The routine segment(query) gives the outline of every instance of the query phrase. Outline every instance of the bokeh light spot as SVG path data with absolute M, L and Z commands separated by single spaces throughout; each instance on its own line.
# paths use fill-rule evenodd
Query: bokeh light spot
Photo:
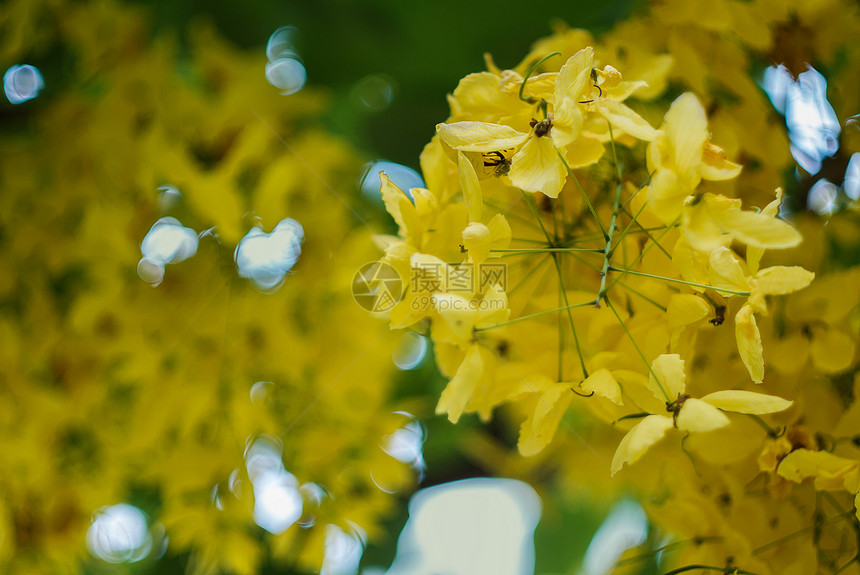
M 302 226 L 294 220 L 287 218 L 278 223 L 270 234 L 257 227 L 250 230 L 238 244 L 234 254 L 239 276 L 252 280 L 259 289 L 267 291 L 276 289 L 298 260 L 301 253 L 301 245 L 304 239 L 304 232 Z
M 395 365 L 400 369 L 406 371 L 416 369 L 422 362 L 426 354 L 428 346 L 427 341 L 425 337 L 413 332 L 405 332 L 400 336 L 397 348 L 392 352 L 392 359 Z
M 14 105 L 20 104 L 36 97 L 44 86 L 44 80 L 39 70 L 33 66 L 24 64 L 12 66 L 4 73 L 4 88 L 5 94 L 10 103 Z
M 424 489 L 415 494 L 409 503 L 409 518 L 398 540 L 397 555 L 387 575 L 431 575 L 442 573 L 449 575 L 528 575 L 534 573 L 534 550 L 533 533 L 541 513 L 541 500 L 529 485 L 516 480 L 491 478 L 477 478 L 452 482 Z
M 96 515 L 87 532 L 86 539 L 87 547 L 93 556 L 110 563 L 127 563 L 140 561 L 150 553 L 153 543 L 153 538 L 149 532 L 146 515 L 138 508 L 128 504 L 123 503 L 102 508 Z
M 353 88 L 353 95 L 361 107 L 372 112 L 379 112 L 389 107 L 394 99 L 396 89 L 396 85 L 394 79 L 386 74 L 379 73 L 366 76 L 358 81 Z
M 298 59 L 291 57 L 286 57 L 266 64 L 265 72 L 267 80 L 275 87 L 279 89 L 282 95 L 288 95 L 293 94 L 301 90 L 304 86 L 307 79 L 307 75 L 305 67 Z

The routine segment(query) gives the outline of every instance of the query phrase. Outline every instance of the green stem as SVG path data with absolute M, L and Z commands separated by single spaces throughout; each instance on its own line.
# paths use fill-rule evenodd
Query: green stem
M 547 242 L 550 246 L 554 246 L 554 241 L 547 231 L 545 227 L 535 204 L 533 198 L 525 193 L 527 192 L 520 190 L 530 210 L 537 221 L 539 225 L 540 229 L 546 238 Z
M 569 166 L 565 157 L 558 149 L 555 150 L 561 160 L 567 171 L 575 183 L 581 194 L 594 219 L 600 228 L 604 238 L 604 240 L 607 236 L 607 232 L 599 218 L 590 200 L 575 175 L 573 171 Z
M 667 402 L 670 403 L 675 399 L 670 398 L 661 380 L 653 370 L 650 364 L 644 354 L 641 350 L 624 322 L 607 296 L 603 299 L 614 314 L 624 331 L 634 348 L 647 367 L 648 371 L 657 383 Z
M 622 282 L 618 282 L 620 286 L 650 303 L 662 311 L 666 313 L 667 308 L 651 299 L 640 292 L 634 289 Z
M 491 249 L 490 252 L 505 252 L 528 253 L 538 253 L 561 252 L 581 252 L 604 253 L 604 249 L 576 248 L 554 247 L 546 247 L 544 248 L 519 248 Z
M 655 172 L 650 172 L 646 178 L 643 182 L 631 196 L 627 198 L 623 205 L 626 207 L 638 193 L 642 191 L 645 187 L 649 185 L 654 173 Z
M 636 214 L 636 215 L 632 217 L 630 221 L 620 235 L 613 250 L 617 249 L 618 245 L 621 245 L 623 240 L 630 231 L 634 223 L 644 230 L 637 220 L 638 217 L 642 212 L 647 204 L 643 204 L 643 205 Z
M 520 87 L 519 92 L 519 99 L 524 102 L 531 104 L 538 103 L 533 96 L 525 97 L 522 95 L 527 82 L 530 77 L 540 65 L 550 58 L 561 54 L 560 52 L 556 51 L 547 55 L 535 62 L 531 64 L 527 70 Z
M 621 170 L 617 157 L 616 152 L 611 124 L 609 126 L 614 161 L 618 178 L 615 195 L 613 200 L 612 213 L 605 245 L 603 252 L 604 258 L 602 269 L 600 273 L 600 285 L 597 296 L 598 306 L 600 299 L 606 295 L 606 280 L 611 252 L 613 236 L 616 228 L 617 220 L 621 199 L 622 187 L 623 189 Z
M 695 564 L 697 565 L 690 565 L 682 567 L 667 572 L 663 575 L 675 575 L 689 571 L 699 569 L 703 570 L 718 571 L 728 575 L 756 575 L 755 573 L 745 570 L 737 568 L 731 568 L 711 566 Z
M 751 292 L 747 291 L 732 290 L 732 289 L 696 283 L 678 279 L 644 273 L 629 269 L 620 269 L 610 266 L 607 271 L 619 272 L 623 274 L 628 274 L 662 280 L 668 282 L 675 283 L 708 289 L 712 289 L 716 291 L 729 293 L 734 295 L 749 296 Z
M 525 316 L 487 326 L 475 327 L 473 331 L 484 331 L 505 326 L 522 321 L 528 320 L 554 313 L 581 307 L 593 306 L 595 301 L 591 300 L 591 301 L 574 304 L 554 309 L 546 310 Z
M 656 245 L 671 261 L 672 257 L 670 253 L 657 241 L 653 237 L 649 232 L 645 231 L 646 236 Z M 633 218 L 632 214 L 625 208 L 621 208 L 627 216 Z
M 657 241 L 652 239 L 651 243 L 647 244 L 638 255 L 625 269 L 629 269 L 631 268 L 643 259 L 648 252 Z M 664 236 L 672 229 L 678 225 L 679 225 L 677 218 L 673 223 L 665 228 L 662 233 L 658 236 L 657 240 L 661 239 Z M 620 280 L 621 275 L 608 286 L 607 290 L 611 289 L 615 283 Z
M 721 541 L 723 537 L 717 536 L 711 536 L 709 537 L 699 537 L 675 542 L 667 544 L 642 554 L 620 560 L 616 563 L 616 567 L 622 566 L 631 563 L 652 557 L 658 553 L 676 547 L 692 543 L 697 546 L 707 542 Z
M 545 257 L 544 258 L 540 258 L 540 260 L 528 273 L 524 275 L 523 279 L 518 282 L 512 289 L 507 292 L 508 298 L 512 297 L 528 280 L 532 278 L 537 271 L 547 262 L 549 258 Z
M 853 509 L 839 515 L 831 517 L 827 519 L 815 522 L 814 524 L 794 532 L 771 542 L 755 549 L 752 551 L 752 555 L 756 555 L 767 550 L 780 545 L 785 542 L 809 532 L 822 525 L 838 521 L 854 514 L 854 510 Z
M 584 377 L 588 377 L 588 373 L 583 358 L 576 328 L 570 310 L 571 309 L 567 295 L 567 292 L 564 284 L 562 271 L 559 260 L 559 254 L 552 252 L 550 253 L 558 275 L 560 286 L 560 291 L 567 307 L 568 318 L 570 322 L 576 348 Z M 522 192 L 531 211 L 540 224 L 541 228 L 549 243 L 551 246 L 554 242 L 544 227 L 532 198 L 526 195 L 526 192 Z

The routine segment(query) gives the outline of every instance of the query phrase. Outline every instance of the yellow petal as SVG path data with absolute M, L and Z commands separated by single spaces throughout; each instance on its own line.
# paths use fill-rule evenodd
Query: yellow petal
M 565 155 L 569 166 L 573 169 L 580 168 L 591 165 L 599 161 L 605 153 L 605 146 L 599 139 L 583 135 L 570 144 L 565 150 Z
M 491 242 L 491 237 L 489 228 L 484 224 L 477 222 L 472 222 L 467 226 L 462 235 L 464 245 L 472 262 L 477 265 L 485 261 L 490 256 Z
M 698 99 L 693 93 L 688 92 L 683 94 L 674 101 L 666 115 L 663 129 L 672 146 L 674 166 L 678 173 L 688 177 L 697 171 L 702 159 L 703 147 L 708 138 L 706 113 Z
M 703 149 L 702 162 L 697 169 L 702 178 L 713 181 L 720 181 L 730 179 L 736 177 L 740 173 L 742 166 L 734 163 L 727 160 L 725 152 L 720 148 L 707 142 Z
M 744 304 L 738 312 L 735 319 L 735 330 L 736 340 L 740 357 L 747 368 L 753 382 L 758 383 L 763 382 L 764 368 L 763 351 L 760 333 L 755 320 L 752 307 Z
M 756 276 L 755 291 L 763 295 L 783 295 L 795 292 L 808 286 L 816 275 L 798 266 L 773 266 L 761 270 Z
M 593 51 L 592 47 L 586 47 L 569 58 L 561 68 L 556 79 L 555 90 L 555 97 L 557 104 L 566 98 L 575 102 L 580 101 L 590 79 L 593 62 Z
M 499 284 L 492 284 L 487 290 L 478 306 L 477 315 L 475 326 L 481 327 L 509 320 L 510 315 L 510 310 L 508 307 L 508 302 L 507 295 Z
M 775 396 L 740 390 L 722 390 L 704 396 L 700 399 L 717 408 L 738 413 L 751 414 L 763 414 L 774 413 L 788 409 L 794 402 Z
M 649 378 L 649 387 L 656 398 L 661 401 L 673 401 L 685 391 L 685 377 L 684 366 L 685 362 L 676 354 L 661 354 L 652 363 Z
M 787 479 L 799 483 L 808 478 L 814 477 L 816 490 L 837 490 L 844 489 L 846 480 L 850 483 L 855 482 L 860 461 L 840 457 L 825 451 L 813 451 L 805 449 L 797 449 L 786 456 L 779 465 L 776 473 Z
M 853 365 L 855 353 L 855 342 L 852 337 L 840 330 L 827 327 L 825 328 L 813 328 L 810 350 L 810 356 L 815 367 L 826 374 L 835 374 L 846 370 Z
M 437 124 L 437 131 L 442 142 L 454 149 L 466 152 L 490 152 L 519 147 L 530 135 L 522 133 L 508 126 L 479 122 L 459 122 L 448 124 Z
M 855 508 L 855 515 L 858 521 L 860 521 L 860 492 L 859 490 L 855 496 L 854 502 Z
M 380 172 L 379 176 L 381 183 L 380 192 L 387 211 L 393 217 L 399 228 L 399 234 L 405 238 L 407 234 L 407 225 L 404 217 L 404 213 L 415 209 L 408 196 L 397 186 L 392 182 L 384 172 Z
M 591 393 L 608 399 L 617 405 L 623 405 L 620 386 L 609 370 L 604 367 L 593 372 L 581 383 L 580 387 L 586 393 Z
M 685 326 L 699 321 L 710 315 L 712 308 L 705 300 L 693 294 L 674 294 L 670 298 L 667 308 L 667 320 L 670 328 L 676 328 Z
M 461 79 L 453 93 L 454 99 L 462 112 L 467 114 L 474 119 L 476 115 L 480 115 L 482 119 L 505 116 L 510 114 L 513 107 L 520 103 L 516 94 L 505 93 L 499 89 L 500 80 L 499 76 L 490 72 L 481 72 L 468 75 Z
M 748 245 L 769 249 L 794 247 L 799 244 L 802 238 L 799 232 L 785 221 L 759 213 L 741 210 L 736 201 L 721 197 L 708 194 L 705 198 L 710 217 L 722 230 Z
M 624 465 L 636 463 L 648 449 L 664 437 L 667 431 L 672 428 L 673 424 L 672 418 L 659 415 L 651 415 L 646 417 L 629 431 L 622 439 L 613 457 L 610 470 L 613 477 Z
M 657 131 L 645 120 L 627 106 L 618 101 L 610 99 L 600 99 L 599 111 L 609 122 L 612 127 L 622 131 L 640 140 L 646 141 L 650 141 L 654 139 Z
M 480 222 L 482 218 L 482 210 L 483 204 L 481 188 L 477 175 L 473 166 L 462 151 L 458 151 L 458 178 L 468 208 L 469 220 L 472 222 Z
M 541 192 L 552 198 L 556 198 L 560 192 L 564 184 L 566 176 L 566 170 L 556 151 L 551 138 L 543 137 L 531 137 L 512 158 L 512 166 L 509 174 L 512 184 L 525 191 L 534 192 Z
M 672 262 L 675 267 L 680 273 L 682 278 L 688 281 L 707 285 L 709 281 L 708 268 L 708 253 L 692 248 L 684 235 L 682 235 L 675 244 L 672 254 Z M 694 291 L 703 292 L 704 288 L 694 286 L 690 286 Z
M 755 246 L 748 246 L 746 255 L 747 266 L 751 274 L 755 274 L 759 268 L 759 264 L 765 249 Z M 776 199 L 768 204 L 761 212 L 764 215 L 774 218 L 778 216 L 783 196 L 783 190 L 780 188 L 776 188 Z
M 533 411 L 521 426 L 518 443 L 518 449 L 521 455 L 526 456 L 534 455 L 544 449 L 553 438 L 574 394 L 567 384 L 558 384 L 545 391 L 539 398 Z
M 447 327 L 451 335 L 445 334 L 444 341 L 467 343 L 471 339 L 473 329 L 478 318 L 478 306 L 472 303 L 470 299 L 461 295 L 452 293 L 437 293 L 432 295 L 432 300 L 437 312 L 444 321 L 444 325 L 436 324 L 440 330 Z M 443 336 L 440 332 L 437 336 Z
M 504 249 L 508 247 L 511 241 L 512 233 L 510 226 L 503 214 L 495 214 L 487 224 L 489 230 L 491 243 L 494 249 Z
M 682 405 L 677 418 L 677 424 L 678 428 L 686 431 L 697 432 L 706 432 L 721 428 L 726 426 L 730 423 L 728 418 L 717 408 L 705 402 L 695 398 L 688 398 Z
M 556 104 L 553 110 L 553 125 L 550 135 L 555 145 L 560 149 L 564 148 L 576 140 L 581 137 L 582 128 L 584 121 L 583 115 L 579 105 L 576 101 L 566 98 Z
M 454 376 L 443 391 L 436 408 L 436 415 L 447 413 L 449 421 L 457 423 L 478 385 L 483 374 L 484 364 L 478 346 L 472 345 Z
M 721 247 L 711 251 L 709 255 L 710 273 L 710 284 L 720 291 L 718 288 L 725 288 L 736 291 L 749 291 L 750 287 L 747 281 L 740 264 L 731 251 L 725 247 Z M 726 295 L 733 295 L 727 292 L 720 292 Z
M 665 224 L 672 224 L 681 214 L 685 200 L 692 190 L 680 183 L 674 171 L 667 169 L 660 169 L 654 175 L 648 188 L 649 205 L 654 214 Z

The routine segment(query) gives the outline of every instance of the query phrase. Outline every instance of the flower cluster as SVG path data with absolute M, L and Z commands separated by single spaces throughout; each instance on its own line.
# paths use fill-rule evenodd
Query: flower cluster
M 857 10 L 841 2 L 778 9 L 771 2 L 669 2 L 595 40 L 585 31 L 562 28 L 537 44 L 520 66 L 503 71 L 487 56 L 487 71 L 466 75 L 449 97 L 450 113 L 420 157 L 427 188 L 404 192 L 383 176 L 381 194 L 400 231 L 397 236 L 378 236 L 383 258 L 407 281 L 433 266 L 455 275 L 489 260 L 505 267 L 504 281 L 475 282 L 468 294 L 434 285 L 432 307 L 411 305 L 428 290 L 410 289 L 390 313 L 390 326 L 430 333 L 439 370 L 450 379 L 435 409 L 455 423 L 465 414 L 476 413 L 486 422 L 498 411 L 519 423 L 519 453 L 543 462 L 547 450 L 581 480 L 585 458 L 594 484 L 634 488 L 647 504 L 656 524 L 680 541 L 681 555 L 663 558 L 679 572 L 700 568 L 742 573 L 804 573 L 843 564 L 857 571 L 860 506 L 860 423 L 857 419 L 858 268 L 828 259 L 824 222 L 791 215 L 780 177 L 790 159 L 784 132 L 763 93 L 744 70 L 765 52 L 797 74 L 802 64 L 791 58 L 783 34 L 802 30 L 810 50 L 805 61 L 834 59 L 835 47 L 813 23 L 827 17 L 858 23 Z M 834 227 L 846 230 L 834 245 L 856 239 L 856 205 L 850 205 Z M 585 444 L 554 442 L 564 427 Z M 844 46 L 840 57 L 857 64 L 860 53 Z M 842 94 L 842 106 L 858 103 L 857 94 Z M 440 305 L 454 299 L 473 301 L 471 306 Z

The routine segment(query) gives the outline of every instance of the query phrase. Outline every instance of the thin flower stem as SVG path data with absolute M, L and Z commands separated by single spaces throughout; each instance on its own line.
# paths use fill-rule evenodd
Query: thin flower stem
M 615 316 L 636 351 L 647 367 L 649 372 L 656 382 L 668 403 L 672 402 L 674 398 L 670 398 L 661 380 L 653 370 L 650 364 L 644 354 L 639 347 L 629 330 L 612 303 L 608 298 L 604 296 L 604 300 Z
M 659 249 L 671 260 L 672 258 L 671 254 L 656 240 L 651 235 L 649 232 L 646 231 L 644 232 L 653 243 L 656 244 Z M 625 214 L 632 218 L 633 218 L 632 214 L 625 208 L 622 208 Z
M 599 272 L 599 267 L 593 263 L 586 260 L 583 256 L 576 252 L 570 252 L 569 254 L 582 263 L 587 266 L 594 270 L 595 272 Z
M 844 518 L 849 517 L 855 513 L 853 509 L 840 514 L 823 520 L 820 520 L 809 526 L 789 534 L 755 549 L 752 551 L 752 555 L 756 555 L 774 547 L 778 546 L 785 542 L 809 532 L 822 525 L 838 521 Z
M 650 303 L 662 311 L 664 312 L 668 311 L 666 307 L 656 302 L 652 299 L 646 296 L 637 290 L 634 289 L 624 283 L 620 282 L 619 283 L 620 286 Z
M 550 246 L 554 245 L 554 241 L 547 231 L 544 225 L 536 206 L 532 197 L 527 195 L 526 191 L 521 191 L 526 202 L 533 215 L 537 221 L 539 225 L 540 229 L 546 238 L 547 242 Z
M 533 63 L 532 63 L 527 70 L 520 87 L 519 92 L 519 99 L 524 102 L 531 104 L 538 103 L 533 96 L 524 97 L 523 94 L 524 89 L 527 82 L 530 77 L 540 65 L 550 58 L 562 54 L 556 50 Z
M 703 570 L 718 571 L 725 574 L 736 575 L 757 575 L 754 573 L 743 569 L 735 568 L 729 568 L 696 564 L 694 565 L 689 565 L 666 572 L 664 575 L 674 575 L 698 569 Z
M 511 237 L 511 241 L 513 242 L 517 242 L 534 243 L 544 245 L 545 241 L 541 239 L 518 238 Z
M 509 298 L 513 296 L 528 280 L 532 278 L 535 273 L 551 258 L 548 257 L 542 257 L 539 261 L 529 272 L 524 275 L 523 279 L 518 282 L 512 289 L 507 292 Z
M 564 362 L 563 358 L 564 342 L 564 327 L 563 318 L 559 315 L 557 326 L 557 340 L 558 344 L 557 355 L 557 382 L 564 382 Z M 562 271 L 559 267 L 558 271 L 560 286 L 561 286 L 557 295 L 557 305 L 562 308 L 562 293 L 565 292 Z M 551 256 L 558 269 L 558 262 L 556 254 L 551 254 Z
M 651 278 L 665 281 L 675 283 L 719 291 L 741 296 L 749 296 L 751 292 L 747 291 L 734 290 L 727 288 L 708 285 L 671 278 L 644 273 L 629 269 L 621 269 L 610 266 L 607 271 L 619 272 L 623 274 L 628 274 Z
M 571 308 L 568 300 L 567 291 L 564 285 L 563 280 L 561 267 L 556 254 L 551 254 L 556 267 L 560 283 L 560 291 L 563 297 L 566 306 L 568 317 L 574 337 L 575 345 L 580 362 L 581 370 L 585 379 L 589 376 L 581 350 L 580 344 L 572 315 Z M 591 302 L 593 306 L 598 300 Z
M 607 232 L 599 218 L 590 200 L 575 175 L 573 171 L 569 166 L 566 159 L 560 151 L 556 150 L 557 153 L 568 173 L 575 183 L 583 197 L 595 221 L 601 229 L 604 239 L 607 236 Z
M 755 414 L 746 414 L 751 418 L 764 430 L 765 430 L 768 435 L 774 434 L 775 430 L 762 419 L 762 418 Z
M 590 306 L 594 306 L 594 300 L 589 301 L 570 305 L 554 309 L 546 310 L 525 316 L 523 316 L 502 322 L 486 326 L 476 327 L 475 326 L 474 331 L 485 331 L 513 324 L 518 322 L 537 318 L 542 316 L 575 308 Z
M 581 350 L 577 332 L 570 310 L 571 309 L 563 279 L 562 269 L 559 260 L 559 254 L 555 252 L 550 253 L 556 269 L 559 280 L 560 288 L 566 307 L 574 339 L 575 345 L 584 377 L 588 377 L 588 373 Z M 540 224 L 548 243 L 552 244 L 553 242 L 543 225 L 536 207 L 532 198 L 526 195 L 526 192 L 522 192 L 531 211 Z
M 649 185 L 654 173 L 655 172 L 651 172 L 633 194 L 630 195 L 625 201 L 623 205 L 625 207 L 630 204 L 633 198 L 647 186 Z
M 669 226 L 658 226 L 647 228 L 634 229 L 626 233 L 630 234 L 637 234 L 654 231 L 664 231 L 678 227 L 678 224 L 673 224 Z M 606 237 L 602 236 L 592 236 L 579 238 L 571 242 L 567 242 L 565 245 L 569 244 L 574 245 L 572 244 L 582 243 L 590 241 L 604 241 Z
M 554 247 L 547 247 L 543 248 L 507 248 L 491 249 L 490 252 L 506 252 L 529 253 L 569 252 L 581 252 L 604 253 L 604 249 L 576 248 Z
M 724 539 L 720 536 L 711 536 L 709 537 L 698 537 L 674 542 L 662 546 L 645 553 L 620 560 L 616 563 L 616 567 L 622 566 L 627 564 L 636 562 L 653 556 L 663 551 L 687 544 L 693 544 L 697 546 L 701 545 L 703 543 L 721 541 Z
M 614 251 L 620 245 L 622 245 L 622 241 L 630 231 L 634 223 L 642 229 L 644 229 L 641 225 L 637 220 L 638 217 L 642 212 L 647 204 L 643 204 L 637 212 L 635 216 L 632 216 L 630 221 L 617 239 L 616 244 L 612 251 Z
M 609 263 L 612 251 L 612 242 L 617 223 L 617 218 L 620 206 L 622 189 L 623 189 L 621 169 L 617 157 L 611 123 L 609 127 L 610 133 L 610 138 L 614 161 L 618 180 L 616 186 L 616 191 L 613 201 L 612 212 L 604 250 L 604 259 L 602 269 L 600 273 L 600 285 L 597 296 L 598 304 L 601 298 L 605 296 L 606 292 L 606 280 Z
M 540 229 L 536 226 L 534 222 L 526 218 L 515 212 L 511 212 L 509 208 L 505 213 L 505 217 L 516 219 L 537 231 Z M 488 198 L 484 198 L 484 204 L 489 206 L 494 209 L 501 212 L 507 209 Z
M 626 265 L 625 269 L 630 269 L 644 258 L 653 245 L 655 245 L 655 240 L 652 239 L 652 242 L 645 246 L 636 258 L 628 265 Z M 661 239 L 665 235 L 672 229 L 678 225 L 679 225 L 677 220 L 665 228 L 662 233 L 658 236 L 657 240 Z M 608 286 L 607 291 L 613 287 L 613 285 L 622 277 L 619 276 Z

